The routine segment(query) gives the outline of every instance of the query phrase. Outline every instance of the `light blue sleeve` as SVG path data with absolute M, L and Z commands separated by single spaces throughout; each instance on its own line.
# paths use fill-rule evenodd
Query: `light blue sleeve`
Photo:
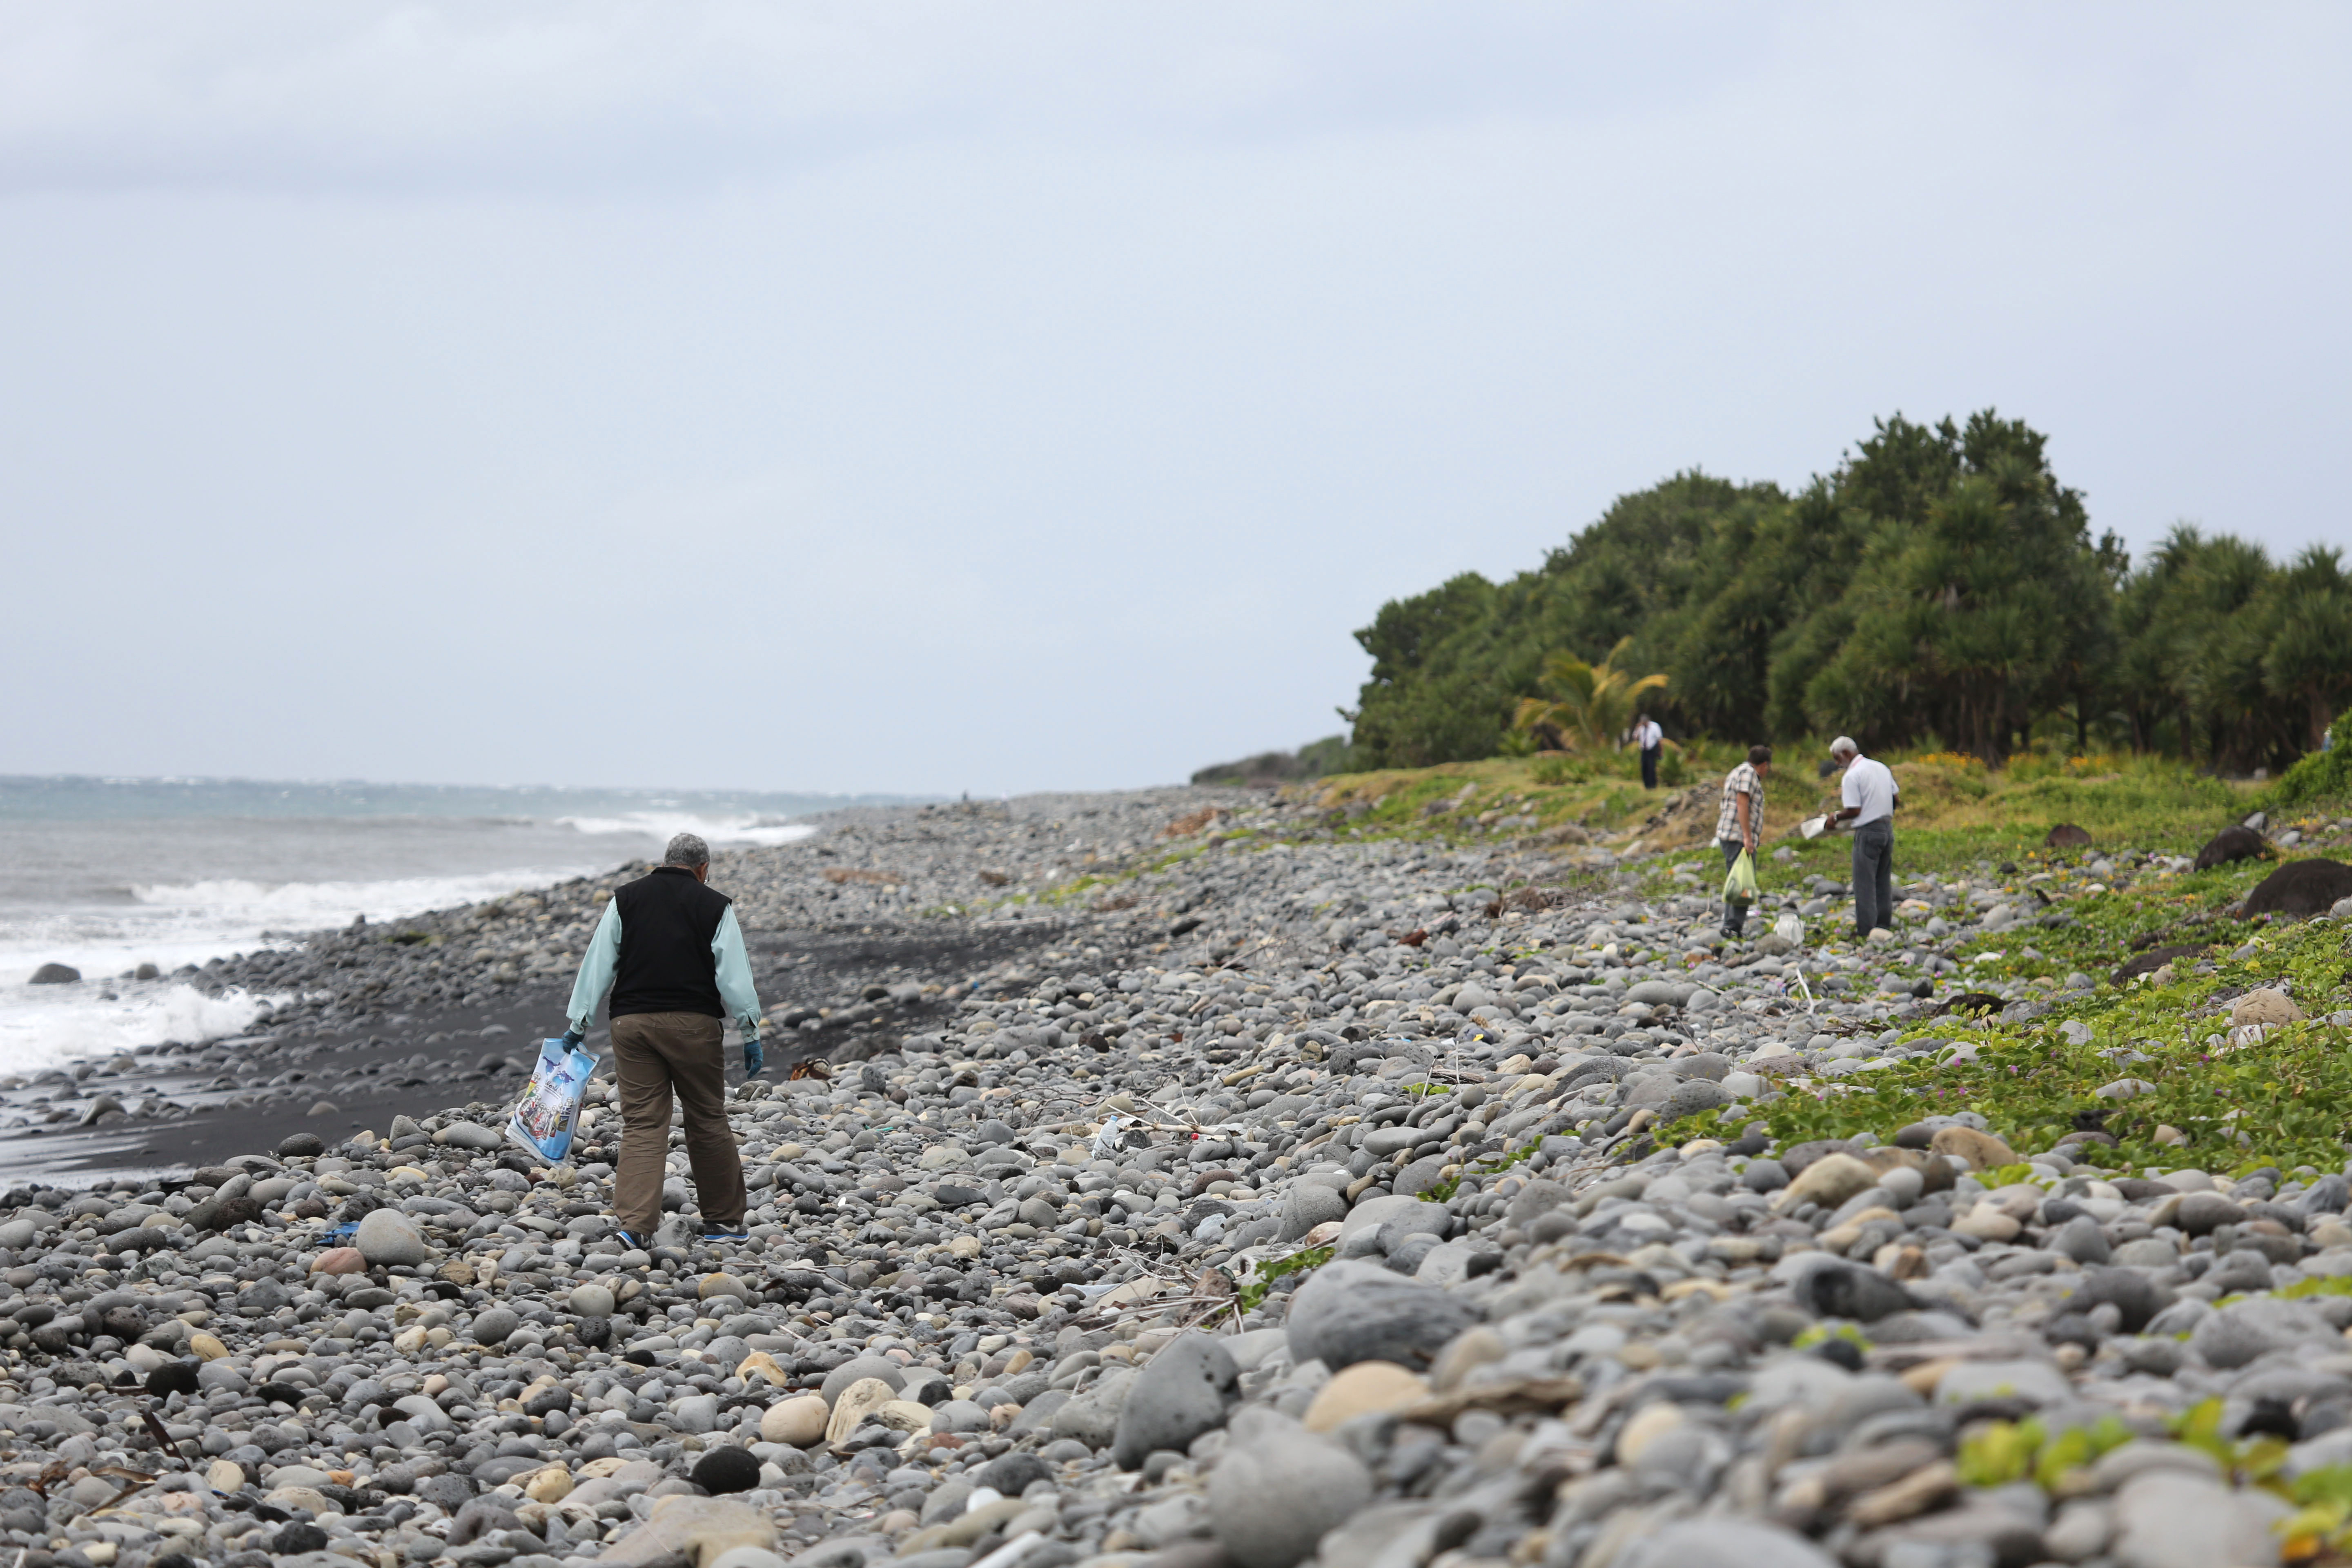
M 616 900 L 608 900 L 602 919 L 584 954 L 568 1007 L 568 1016 L 573 1030 L 584 1035 L 593 1022 L 596 1010 L 614 980 L 623 931 Z
M 748 1034 L 756 1035 L 761 1016 L 748 955 L 733 904 L 729 905 L 712 939 L 711 949 L 716 966 L 716 981 L 721 998 L 730 1016 L 741 1022 Z

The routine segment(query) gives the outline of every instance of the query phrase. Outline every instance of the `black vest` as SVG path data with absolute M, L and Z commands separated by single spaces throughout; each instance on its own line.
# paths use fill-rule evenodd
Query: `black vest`
M 613 1018 L 634 1014 L 683 1012 L 724 1018 L 711 944 L 730 900 L 697 880 L 689 870 L 666 867 L 616 889 L 614 896 L 623 931 L 608 1013 Z

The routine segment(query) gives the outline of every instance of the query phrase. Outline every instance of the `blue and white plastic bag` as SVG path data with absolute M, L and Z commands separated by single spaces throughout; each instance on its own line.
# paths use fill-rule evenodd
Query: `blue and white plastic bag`
M 577 1128 L 585 1089 L 601 1058 L 583 1047 L 568 1047 L 561 1037 L 543 1040 L 536 1069 L 506 1129 L 508 1137 L 533 1157 L 555 1164 L 567 1159 Z

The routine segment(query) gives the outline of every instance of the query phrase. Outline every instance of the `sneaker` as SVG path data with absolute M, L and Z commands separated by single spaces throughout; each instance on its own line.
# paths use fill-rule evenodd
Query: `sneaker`
M 701 1234 L 703 1241 L 731 1243 L 748 1241 L 748 1230 L 739 1227 L 730 1227 L 711 1226 L 704 1228 Z
M 624 1251 L 634 1250 L 650 1252 L 652 1244 L 648 1239 L 625 1229 L 615 1230 L 614 1237 L 622 1245 Z

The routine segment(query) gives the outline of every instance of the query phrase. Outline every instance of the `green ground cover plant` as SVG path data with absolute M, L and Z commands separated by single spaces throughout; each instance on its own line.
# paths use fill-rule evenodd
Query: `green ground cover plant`
M 2021 1154 L 2045 1150 L 2069 1132 L 2091 1127 L 2116 1138 L 2116 1147 L 2085 1156 L 2107 1169 L 2340 1169 L 2352 1147 L 2352 1031 L 2326 1022 L 2326 1013 L 2352 1007 L 2352 958 L 2342 924 L 2326 921 L 2230 931 L 2239 945 L 2219 949 L 2209 969 L 2052 997 L 2048 1013 L 2023 1022 L 1928 1020 L 1906 1027 L 1901 1043 L 1941 1041 L 1933 1053 L 1790 1086 L 1769 1103 L 1707 1112 L 1675 1125 L 1675 1136 L 1734 1136 L 1755 1121 L 1783 1143 L 1869 1133 L 1886 1139 L 1924 1116 L 1972 1110 Z M 2247 991 L 2284 980 L 2309 1018 L 2256 1033 L 2231 1028 L 2228 1004 Z M 2138 1087 L 2118 1095 L 2098 1091 L 2128 1079 Z

